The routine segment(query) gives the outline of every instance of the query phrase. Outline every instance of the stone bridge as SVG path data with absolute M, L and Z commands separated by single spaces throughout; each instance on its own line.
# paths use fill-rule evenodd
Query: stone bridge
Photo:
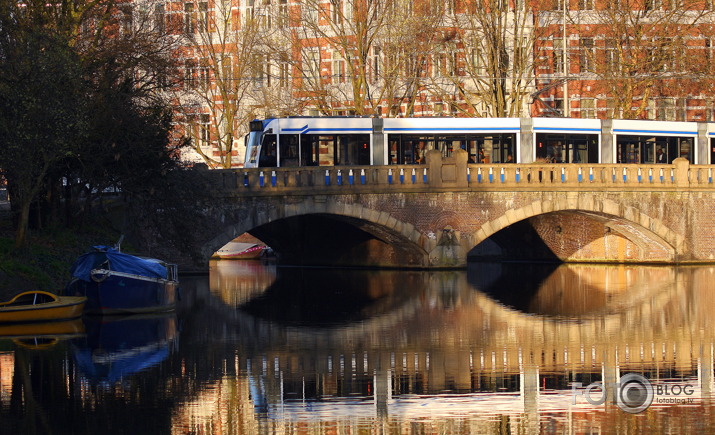
M 279 262 L 290 264 L 432 268 L 465 266 L 468 258 L 487 260 L 546 260 L 578 262 L 697 263 L 715 261 L 715 186 L 712 181 L 713 166 L 693 165 L 681 158 L 670 165 L 574 164 L 468 164 L 466 151 L 457 150 L 452 157 L 443 158 L 439 152 L 429 152 L 426 165 L 242 169 L 209 171 L 215 205 L 205 212 L 216 224 L 200 230 L 205 243 L 199 250 L 206 261 L 218 248 L 247 231 L 275 249 Z

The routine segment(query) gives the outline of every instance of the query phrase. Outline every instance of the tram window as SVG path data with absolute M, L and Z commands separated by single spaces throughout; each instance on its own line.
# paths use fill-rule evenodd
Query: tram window
M 341 135 L 337 137 L 337 150 L 335 164 L 342 165 L 368 165 L 370 156 L 369 149 L 370 138 L 369 135 Z
M 298 135 L 292 134 L 287 135 L 281 135 L 280 138 L 279 148 L 280 164 L 281 167 L 295 167 L 299 166 L 299 146 Z
M 335 136 L 329 135 L 331 136 L 317 136 L 318 148 L 319 166 L 335 166 L 335 156 L 336 140 Z
M 276 134 L 266 134 L 263 139 L 259 161 L 259 167 L 273 167 L 277 166 L 277 161 L 276 154 L 277 150 L 276 141 Z
M 400 151 L 401 145 L 400 141 L 396 139 L 388 138 L 389 154 L 389 164 L 398 164 L 402 163 L 398 159 L 401 155 Z
M 471 163 L 481 163 L 480 159 L 478 156 L 479 151 L 478 148 L 478 141 L 474 139 L 467 140 L 468 162 Z

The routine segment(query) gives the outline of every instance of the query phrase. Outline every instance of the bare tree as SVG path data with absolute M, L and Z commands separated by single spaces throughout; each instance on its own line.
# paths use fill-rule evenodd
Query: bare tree
M 537 40 L 545 34 L 544 22 L 537 20 L 537 10 L 544 7 L 543 1 L 473 0 L 457 6 L 444 2 L 451 9 L 447 11 L 444 28 L 451 31 L 445 35 L 435 61 L 434 82 L 433 90 L 441 99 L 454 102 L 452 109 L 460 112 L 491 117 L 511 117 L 528 115 L 528 98 L 535 88 L 534 48 Z
M 619 118 L 642 118 L 654 104 L 654 99 L 669 96 L 675 93 L 682 96 L 684 79 L 691 76 L 696 63 L 687 59 L 687 51 L 699 26 L 712 16 L 712 12 L 703 7 L 703 3 L 695 0 L 683 0 L 677 3 L 666 4 L 665 2 L 636 0 L 612 0 L 603 7 L 595 7 L 591 10 L 569 11 L 570 23 L 592 23 L 585 32 L 579 34 L 579 45 L 570 58 L 572 66 L 569 73 L 578 75 L 579 82 L 573 82 L 572 89 L 590 85 L 593 94 L 604 94 L 609 96 L 609 116 Z
M 423 11 L 415 11 L 413 2 L 405 0 L 368 1 L 364 0 L 307 0 L 301 4 L 300 18 L 289 31 L 296 54 L 295 70 L 300 78 L 298 93 L 322 114 L 332 114 L 338 111 L 357 115 L 380 114 L 384 105 L 390 106 L 393 116 L 402 105 L 410 113 L 424 88 L 423 80 L 426 76 L 428 54 L 433 46 L 432 41 L 438 21 Z
M 180 109 L 186 123 L 186 135 L 191 138 L 191 147 L 212 168 L 230 168 L 236 163 L 237 151 L 234 147 L 236 139 L 245 131 L 251 116 L 251 112 L 243 109 L 249 105 L 250 93 L 256 80 L 261 80 L 256 71 L 261 63 L 259 21 L 250 10 L 241 17 L 231 0 L 219 0 L 212 2 L 201 0 L 183 2 L 183 19 L 172 32 L 180 34 L 184 41 L 183 64 L 183 86 L 176 90 Z

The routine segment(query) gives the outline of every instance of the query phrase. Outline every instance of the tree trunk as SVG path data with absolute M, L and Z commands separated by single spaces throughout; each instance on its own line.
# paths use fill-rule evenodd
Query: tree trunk
M 27 235 L 27 231 L 29 220 L 29 215 L 31 202 L 26 200 L 21 203 L 16 226 L 15 244 L 15 248 L 19 248 L 23 246 L 26 240 Z

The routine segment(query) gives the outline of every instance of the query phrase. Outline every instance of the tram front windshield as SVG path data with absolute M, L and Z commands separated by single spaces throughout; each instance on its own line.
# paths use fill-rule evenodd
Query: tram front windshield
M 263 133 L 262 131 L 252 131 L 245 137 L 246 149 L 244 167 L 249 168 L 258 167 L 258 161 L 260 153 L 260 146 Z

